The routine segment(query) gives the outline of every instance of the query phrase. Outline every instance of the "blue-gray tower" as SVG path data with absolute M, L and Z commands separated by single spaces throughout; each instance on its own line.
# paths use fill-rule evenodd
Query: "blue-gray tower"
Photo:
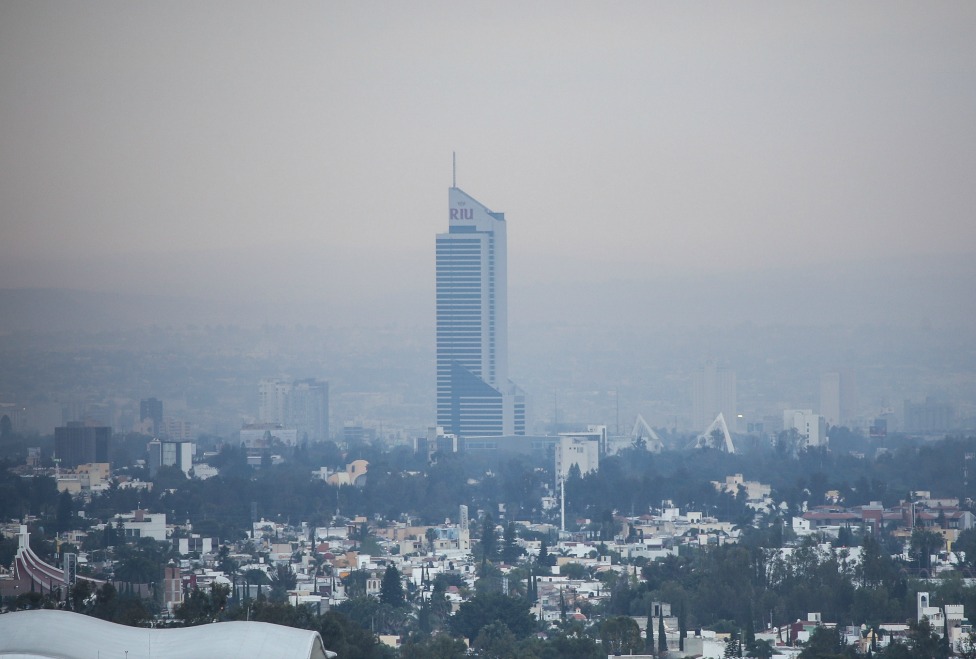
M 503 214 L 492 211 L 457 187 L 449 190 L 449 231 L 437 235 L 436 248 L 437 425 L 446 431 L 463 437 L 525 434 L 525 394 L 508 379 L 506 222 Z

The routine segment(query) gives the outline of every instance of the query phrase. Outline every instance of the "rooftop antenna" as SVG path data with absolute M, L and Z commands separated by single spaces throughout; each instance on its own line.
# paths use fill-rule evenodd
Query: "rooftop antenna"
M 452 152 L 452 187 L 456 188 L 456 152 Z

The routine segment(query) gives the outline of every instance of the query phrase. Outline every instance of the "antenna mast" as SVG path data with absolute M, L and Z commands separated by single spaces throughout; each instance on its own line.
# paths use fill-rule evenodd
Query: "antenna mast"
M 456 188 L 456 152 L 452 152 L 452 187 Z

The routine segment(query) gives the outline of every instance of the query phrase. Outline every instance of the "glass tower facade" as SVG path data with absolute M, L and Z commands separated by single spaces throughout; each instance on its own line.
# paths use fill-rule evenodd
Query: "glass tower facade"
M 507 281 L 506 228 L 504 214 L 493 212 L 457 187 L 449 189 L 449 232 L 438 234 L 436 244 L 437 424 L 447 432 L 462 436 L 525 435 L 525 395 L 507 377 Z

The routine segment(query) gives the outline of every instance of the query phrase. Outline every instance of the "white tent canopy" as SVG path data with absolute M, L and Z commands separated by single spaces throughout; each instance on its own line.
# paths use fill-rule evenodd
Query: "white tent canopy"
M 336 655 L 325 650 L 318 632 L 259 622 L 225 622 L 185 628 L 155 629 L 129 627 L 74 613 L 56 610 L 33 610 L 0 615 L 0 656 L 4 659 L 85 659 L 99 656 L 132 659 L 196 659 L 202 657 L 224 657 L 274 659 L 325 659 Z

